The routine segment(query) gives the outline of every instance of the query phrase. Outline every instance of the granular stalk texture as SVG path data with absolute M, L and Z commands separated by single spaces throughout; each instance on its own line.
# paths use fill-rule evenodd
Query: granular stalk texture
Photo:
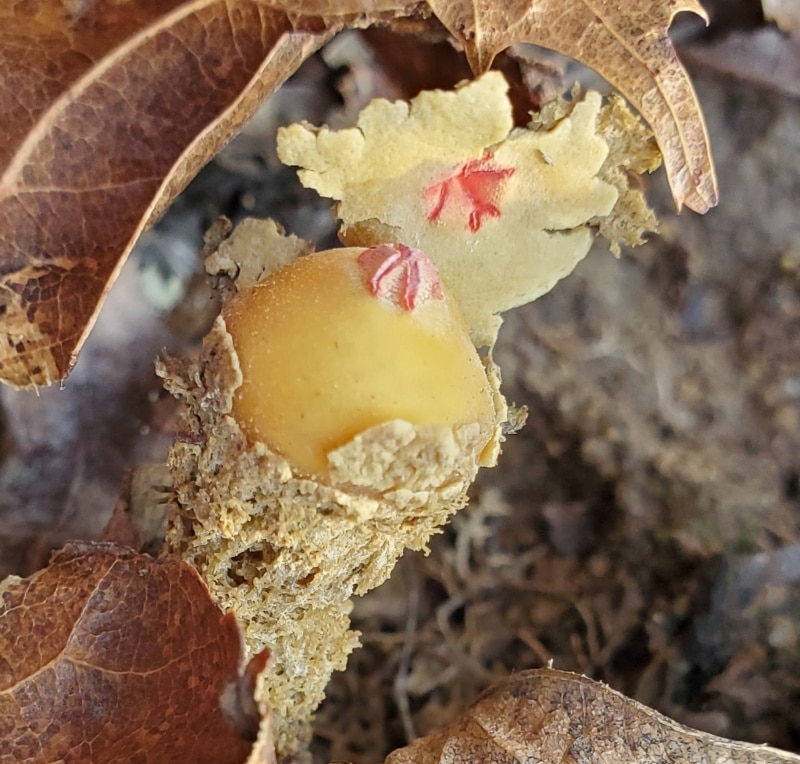
M 429 539 L 467 500 L 466 493 L 479 467 L 496 458 L 499 428 L 489 449 L 477 423 L 459 427 L 415 426 L 398 419 L 369 429 L 329 454 L 330 471 L 324 482 L 297 473 L 288 461 L 262 442 L 249 442 L 231 413 L 235 391 L 243 382 L 239 361 L 222 317 L 206 338 L 198 360 L 167 359 L 159 367 L 167 388 L 186 403 L 169 461 L 174 487 L 166 549 L 198 568 L 220 605 L 235 612 L 242 623 L 250 654 L 269 646 L 276 658 L 259 691 L 274 709 L 276 745 L 280 756 L 301 752 L 309 737 L 309 723 L 332 672 L 344 668 L 347 656 L 358 644 L 358 633 L 350 629 L 351 596 L 364 593 L 386 580 L 404 549 L 425 549 Z M 487 370 L 500 423 L 506 419 L 506 408 L 492 367 Z

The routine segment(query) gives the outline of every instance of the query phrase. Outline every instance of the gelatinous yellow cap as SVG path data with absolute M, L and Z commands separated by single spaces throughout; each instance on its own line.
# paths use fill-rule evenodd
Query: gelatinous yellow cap
M 303 256 L 276 270 L 263 281 L 235 295 L 222 312 L 240 362 L 244 382 L 235 394 L 233 414 L 247 436 L 272 446 L 303 472 L 324 476 L 328 471 L 327 454 L 368 428 L 397 418 L 419 425 L 455 426 L 478 422 L 490 440 L 495 416 L 490 388 L 484 368 L 455 305 L 441 285 L 434 265 L 422 252 L 403 245 L 385 244 L 370 248 L 344 248 Z

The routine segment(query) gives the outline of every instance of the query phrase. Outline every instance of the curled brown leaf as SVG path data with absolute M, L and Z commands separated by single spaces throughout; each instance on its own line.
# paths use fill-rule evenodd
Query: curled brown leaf
M 0 10 L 0 122 L 11 134 L 0 153 L 0 307 L 4 329 L 0 338 L 0 377 L 16 386 L 44 385 L 66 376 L 108 287 L 138 236 L 267 95 L 336 30 L 311 19 L 298 19 L 255 0 L 201 0 L 120 4 L 104 2 L 74 3 L 42 0 L 31 3 L 10 3 Z
M 256 738 L 262 761 L 270 761 L 269 719 L 248 707 L 256 675 L 263 667 L 263 655 L 240 676 L 241 637 L 234 616 L 221 614 L 195 570 L 178 560 L 158 561 L 111 543 L 72 543 L 55 554 L 48 568 L 26 579 L 11 577 L 0 584 L 0 761 L 144 761 L 245 762 Z M 250 733 L 245 740 L 234 728 Z
M 451 764 L 486 761 L 502 764 L 518 764 L 522 762 L 563 762 L 573 764 L 669 764 L 778 764 L 782 762 L 800 763 L 800 756 L 764 746 L 732 741 L 685 727 L 597 682 L 572 673 L 550 669 L 538 669 L 516 674 L 486 691 L 471 708 L 447 727 L 389 755 L 384 764 Z
M 455 37 L 461 40 L 474 71 L 485 71 L 499 52 L 515 42 L 530 42 L 560 52 L 591 67 L 622 92 L 650 124 L 661 150 L 677 208 L 685 204 L 697 212 L 704 213 L 717 203 L 716 179 L 705 125 L 697 99 L 686 72 L 678 59 L 668 35 L 668 29 L 675 15 L 682 11 L 693 12 L 708 20 L 699 0 L 660 0 L 656 2 L 591 0 L 516 0 L 509 2 L 494 0 L 428 0 L 433 11 Z

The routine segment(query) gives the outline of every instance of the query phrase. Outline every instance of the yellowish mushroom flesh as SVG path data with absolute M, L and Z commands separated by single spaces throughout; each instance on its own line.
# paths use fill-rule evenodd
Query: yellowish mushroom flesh
M 323 477 L 328 471 L 327 454 L 370 427 L 400 418 L 416 425 L 456 426 L 478 422 L 489 441 L 496 417 L 486 372 L 453 301 L 442 289 L 439 299 L 420 299 L 412 310 L 372 292 L 358 260 L 364 248 L 343 248 L 304 256 L 276 270 L 263 281 L 233 297 L 222 313 L 240 363 L 243 380 L 234 397 L 233 414 L 248 437 L 272 446 L 302 472 Z

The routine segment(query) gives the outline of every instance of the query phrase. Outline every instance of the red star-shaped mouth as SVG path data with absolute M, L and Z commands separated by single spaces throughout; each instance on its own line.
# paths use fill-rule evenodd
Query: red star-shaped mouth
M 438 272 L 434 264 L 422 251 L 403 244 L 387 244 L 378 245 L 365 250 L 358 258 L 358 264 L 361 269 L 367 287 L 372 295 L 386 299 L 397 307 L 407 311 L 412 311 L 421 304 L 433 299 L 444 299 Z
M 468 210 L 467 219 L 467 228 L 474 233 L 479 230 L 485 217 L 501 217 L 501 212 L 496 202 L 502 191 L 503 184 L 514 173 L 515 168 L 497 166 L 493 161 L 493 154 L 487 152 L 481 158 L 467 161 L 445 178 L 430 185 L 423 192 L 429 206 L 427 218 L 430 222 L 439 220 L 448 204 L 464 207 Z

